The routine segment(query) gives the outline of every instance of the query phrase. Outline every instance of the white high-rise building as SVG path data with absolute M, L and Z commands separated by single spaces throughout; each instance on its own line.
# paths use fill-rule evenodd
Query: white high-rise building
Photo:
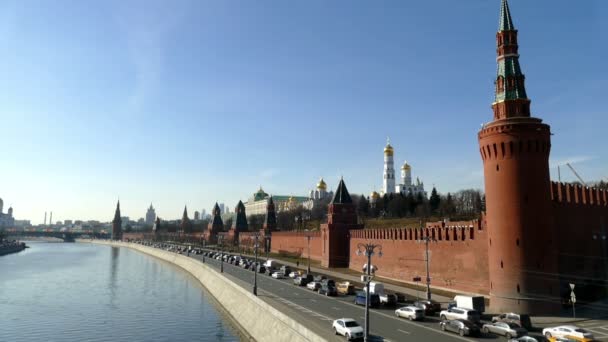
M 145 220 L 145 224 L 149 225 L 153 225 L 155 223 L 156 217 L 155 209 L 153 207 L 151 203 L 150 206 L 147 210 Z
M 390 144 L 390 140 L 387 138 L 387 144 L 384 149 L 384 162 L 383 183 L 382 194 L 390 194 L 395 192 L 395 177 L 393 156 L 394 152 L 393 148 Z

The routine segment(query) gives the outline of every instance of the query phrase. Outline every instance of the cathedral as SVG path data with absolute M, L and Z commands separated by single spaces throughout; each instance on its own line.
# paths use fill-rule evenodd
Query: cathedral
M 0 227 L 11 227 L 14 225 L 13 208 L 9 207 L 7 214 L 3 213 L 3 201 L 0 197 Z
M 406 160 L 401 168 L 401 184 L 395 184 L 395 176 L 393 156 L 395 151 L 388 140 L 384 150 L 384 165 L 383 180 L 382 195 L 387 194 L 400 193 L 404 195 L 411 194 L 415 196 L 419 194 L 427 198 L 427 193 L 424 189 L 424 183 L 417 178 L 415 184 L 412 180 L 411 172 L 412 168 L 410 164 L 408 164 Z

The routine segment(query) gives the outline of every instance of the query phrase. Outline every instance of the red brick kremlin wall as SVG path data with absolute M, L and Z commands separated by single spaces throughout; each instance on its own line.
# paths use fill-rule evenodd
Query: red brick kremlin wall
M 271 252 L 281 254 L 281 253 L 296 254 L 304 258 L 308 258 L 308 245 L 307 236 L 311 235 L 310 244 L 310 256 L 311 260 L 321 261 L 322 255 L 322 242 L 319 230 L 314 232 L 272 232 L 271 247 Z
M 585 283 L 596 283 L 605 288 L 605 280 L 608 276 L 608 265 L 606 259 L 608 255 L 608 191 L 575 185 L 551 182 L 551 196 L 553 209 L 554 223 L 558 245 L 558 261 L 559 271 L 568 281 L 573 280 L 578 284 Z
M 365 257 L 355 255 L 358 243 L 372 243 L 382 245 L 383 257 L 374 256 L 371 263 L 378 267 L 377 275 L 402 281 L 411 281 L 415 277 L 420 276 L 424 284 L 426 276 L 425 253 L 425 243 L 416 241 L 423 237 L 429 236 L 433 241 L 429 243 L 429 252 L 431 285 L 467 292 L 487 294 L 490 287 L 488 263 L 488 245 L 487 234 L 481 220 L 469 221 L 428 223 L 425 228 L 406 228 L 384 229 L 351 230 L 350 247 L 351 253 L 349 268 L 356 271 L 361 271 L 363 266 L 367 261 Z

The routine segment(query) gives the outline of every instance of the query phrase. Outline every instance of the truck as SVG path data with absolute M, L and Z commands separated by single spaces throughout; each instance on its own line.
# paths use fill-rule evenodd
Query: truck
M 385 292 L 383 284 L 378 282 L 370 282 L 369 284 L 370 294 L 376 294 L 380 297 L 379 298 L 381 304 L 389 306 L 396 305 L 397 301 L 396 295 L 392 294 L 389 294 Z M 365 291 L 368 289 L 364 286 L 363 290 Z
M 479 313 L 483 313 L 485 310 L 485 298 L 482 296 L 470 296 L 458 295 L 454 297 L 454 301 L 457 307 L 470 309 L 478 311 Z

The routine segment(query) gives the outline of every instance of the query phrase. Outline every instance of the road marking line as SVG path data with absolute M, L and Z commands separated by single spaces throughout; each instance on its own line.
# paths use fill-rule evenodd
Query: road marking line
M 400 329 L 397 329 L 398 331 L 409 335 L 411 333 Z

